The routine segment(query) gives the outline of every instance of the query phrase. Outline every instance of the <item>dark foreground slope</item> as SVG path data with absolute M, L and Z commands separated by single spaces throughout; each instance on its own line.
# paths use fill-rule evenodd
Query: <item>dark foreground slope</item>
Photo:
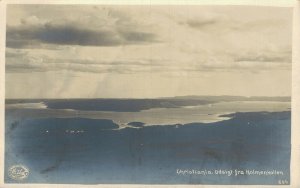
M 85 184 L 94 183 L 108 184 L 115 183 L 168 184 L 277 184 L 282 180 L 289 180 L 290 144 L 290 112 L 255 112 L 251 113 L 238 113 L 229 115 L 233 119 L 209 124 L 195 123 L 184 125 L 153 126 L 145 127 L 142 124 L 138 127 L 118 129 L 116 124 L 109 120 L 97 120 L 77 118 L 54 118 L 17 121 L 7 115 L 6 120 L 6 148 L 5 163 L 6 169 L 15 164 L 22 164 L 30 168 L 30 176 L 22 182 L 37 183 L 81 183 Z M 282 171 L 283 175 L 221 175 L 177 174 L 178 170 L 210 170 L 214 172 L 219 169 L 224 170 L 273 170 Z M 4 181 L 17 183 L 6 176 Z

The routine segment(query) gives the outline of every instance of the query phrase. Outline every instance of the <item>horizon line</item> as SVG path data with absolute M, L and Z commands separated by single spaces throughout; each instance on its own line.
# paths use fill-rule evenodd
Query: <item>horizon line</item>
M 251 96 L 235 95 L 181 95 L 179 96 L 172 96 L 154 97 L 137 97 L 133 98 L 127 97 L 93 97 L 95 98 L 90 97 L 86 98 L 82 97 L 72 97 L 68 98 L 64 97 L 56 98 L 43 98 L 45 97 L 37 98 L 8 98 L 4 97 L 5 100 L 21 100 L 40 99 L 46 99 L 44 100 L 53 99 L 163 99 L 170 98 L 189 97 L 237 97 L 252 98 L 257 97 L 276 98 L 292 98 L 292 96 L 290 95 L 278 96 L 274 96 L 256 95 Z

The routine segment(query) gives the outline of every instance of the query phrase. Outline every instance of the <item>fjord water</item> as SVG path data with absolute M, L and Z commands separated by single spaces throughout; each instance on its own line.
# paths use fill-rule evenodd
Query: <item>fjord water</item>
M 39 109 L 31 108 L 11 108 L 7 104 L 5 126 L 6 145 L 5 156 L 5 165 L 6 171 L 11 165 L 20 164 L 27 166 L 30 170 L 30 176 L 22 182 L 35 183 L 72 183 L 95 184 L 113 184 L 118 183 L 133 184 L 137 183 L 142 184 L 277 184 L 282 180 L 289 180 L 290 144 L 290 130 L 291 118 L 289 109 L 289 103 L 264 101 L 254 102 L 243 102 L 232 101 L 220 103 L 206 104 L 173 108 L 151 108 L 138 111 L 122 112 L 60 109 L 48 107 Z M 198 171 L 205 170 L 225 170 L 234 170 L 279 171 L 283 173 L 278 175 L 228 175 L 216 174 L 210 175 L 191 174 L 179 175 L 178 170 Z M 18 183 L 6 175 L 5 181 L 9 183 Z

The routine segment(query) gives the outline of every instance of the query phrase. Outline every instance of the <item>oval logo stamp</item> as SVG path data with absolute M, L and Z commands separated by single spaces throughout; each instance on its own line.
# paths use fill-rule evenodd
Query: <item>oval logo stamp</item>
M 23 165 L 14 165 L 10 167 L 8 171 L 8 176 L 12 179 L 19 181 L 27 178 L 29 174 L 29 169 Z

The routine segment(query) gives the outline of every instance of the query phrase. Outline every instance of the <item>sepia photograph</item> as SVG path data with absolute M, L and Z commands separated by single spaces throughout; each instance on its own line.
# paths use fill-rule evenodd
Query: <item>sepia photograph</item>
M 242 5 L 194 5 L 142 4 L 138 5 L 90 4 L 6 4 L 5 64 L 4 173 L 4 184 L 84 184 L 190 185 L 291 185 L 291 135 L 292 55 L 293 7 Z

